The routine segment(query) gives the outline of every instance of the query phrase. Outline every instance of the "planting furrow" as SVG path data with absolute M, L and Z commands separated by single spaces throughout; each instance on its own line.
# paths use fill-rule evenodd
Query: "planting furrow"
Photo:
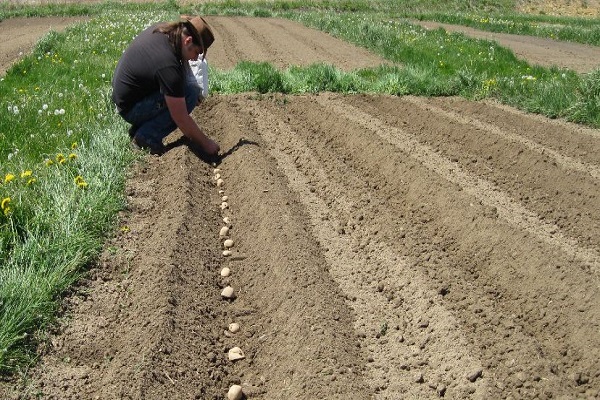
M 390 243 L 397 253 L 411 261 L 407 264 L 427 278 L 430 288 L 436 288 L 442 302 L 458 321 L 468 343 L 481 354 L 476 358 L 483 361 L 483 378 L 493 380 L 486 388 L 492 392 L 509 390 L 522 396 L 543 391 L 568 393 L 575 390 L 585 393 L 589 386 L 571 378 L 595 368 L 598 362 L 595 341 L 596 321 L 598 317 L 597 281 L 591 278 L 585 262 L 578 261 L 564 251 L 564 246 L 545 242 L 508 219 L 499 218 L 498 212 L 477 199 L 485 185 L 469 191 L 458 183 L 448 179 L 441 167 L 438 174 L 432 167 L 441 158 L 428 152 L 413 155 L 403 151 L 405 144 L 395 142 L 377 113 L 366 115 L 348 104 L 355 104 L 354 96 L 321 95 L 316 97 L 298 97 L 259 101 L 250 114 L 252 118 L 262 114 L 258 108 L 266 108 L 289 127 L 320 163 L 322 170 L 307 167 L 304 171 L 311 193 L 326 197 L 325 204 L 339 213 L 342 224 L 337 230 L 345 234 L 358 229 L 363 234 L 353 248 L 358 253 L 366 252 L 370 245 Z M 385 288 L 385 296 L 401 305 L 405 294 L 400 287 Z M 299 150 L 293 159 L 298 170 L 309 164 Z M 412 115 L 411 124 L 418 125 L 435 117 L 427 114 L 419 118 Z M 407 342 L 413 345 L 423 337 L 406 334 Z M 282 141 L 282 149 L 293 148 L 291 138 Z M 449 376 L 448 390 L 462 378 Z M 366 264 L 361 268 L 379 272 L 377 267 Z M 413 147 L 419 149 L 428 145 L 417 141 Z M 375 261 L 375 255 L 367 253 L 365 257 Z M 578 312 L 571 312 L 576 303 Z
M 384 124 L 371 118 L 371 116 L 352 106 L 343 104 L 333 104 L 329 101 L 322 100 L 320 104 L 330 107 L 350 120 L 393 144 L 402 151 L 416 159 L 425 166 L 451 182 L 456 184 L 483 204 L 496 210 L 499 217 L 504 219 L 537 237 L 550 245 L 558 247 L 570 256 L 585 264 L 596 273 L 600 259 L 600 255 L 596 249 L 583 246 L 575 239 L 563 234 L 555 224 L 548 223 L 535 213 L 527 209 L 488 182 L 470 174 L 451 161 L 437 154 L 431 147 L 421 144 L 418 139 L 402 129 Z
M 348 299 L 357 316 L 353 327 L 361 338 L 368 355 L 368 371 L 371 378 L 371 386 L 376 398 L 393 399 L 403 396 L 414 398 L 444 396 L 450 384 L 452 396 L 472 394 L 477 397 L 484 397 L 486 383 L 473 384 L 466 379 L 455 379 L 475 374 L 481 369 L 481 361 L 473 357 L 474 352 L 463 336 L 457 322 L 440 301 L 438 293 L 419 272 L 410 268 L 410 260 L 395 251 L 392 243 L 374 242 L 363 243 L 370 227 L 340 233 L 340 227 L 347 225 L 343 218 L 350 210 L 351 199 L 347 198 L 346 189 L 328 175 L 314 156 L 309 146 L 297 137 L 296 132 L 267 111 L 259 111 L 255 118 L 263 137 L 268 143 L 270 152 L 287 178 L 291 189 L 296 192 L 307 210 L 316 237 L 324 248 L 329 270 Z M 402 292 L 401 307 L 392 294 L 396 289 Z M 328 188 L 326 192 L 316 191 L 314 185 L 317 181 L 319 186 Z
M 230 383 L 240 384 L 246 394 L 253 398 L 275 399 L 294 398 L 367 399 L 369 395 L 363 377 L 363 360 L 354 331 L 348 328 L 353 318 L 342 295 L 327 271 L 321 248 L 311 235 L 305 213 L 296 195 L 290 191 L 283 176 L 265 150 L 251 109 L 235 102 L 248 96 L 242 95 L 213 100 L 202 115 L 206 128 L 220 139 L 225 156 L 218 168 L 224 183 L 221 188 L 228 196 L 227 214 L 231 216 L 229 235 L 235 238 L 235 249 L 232 255 L 224 258 L 224 263 L 233 273 L 226 283 L 235 289 L 236 297 L 228 306 L 228 321 L 237 321 L 241 331 L 225 341 L 226 349 L 237 345 L 244 350 L 245 358 L 234 364 Z
M 219 225 L 219 215 L 212 199 L 213 182 L 209 172 L 213 169 L 184 147 L 180 147 L 170 152 L 161 158 L 165 174 L 164 184 L 167 190 L 162 194 L 161 202 L 176 210 L 163 220 L 168 224 L 156 233 L 168 238 L 167 244 L 156 246 L 154 251 L 158 253 L 170 251 L 170 262 L 158 267 L 165 270 L 160 290 L 166 297 L 163 329 L 152 334 L 155 344 L 147 356 L 148 364 L 140 373 L 143 377 L 139 397 L 151 399 L 189 397 L 196 397 L 220 399 L 226 389 L 230 368 L 222 352 L 224 341 L 222 326 L 226 325 L 227 310 L 219 295 L 220 243 L 213 233 Z M 210 385 L 198 383 L 210 381 Z
M 470 116 L 466 117 L 455 111 L 445 110 L 419 98 L 406 96 L 404 99 L 412 104 L 425 110 L 433 112 L 446 118 L 464 125 L 469 125 L 485 133 L 496 135 L 509 141 L 520 144 L 524 147 L 541 155 L 548 155 L 557 164 L 562 168 L 588 174 L 595 179 L 600 179 L 600 166 L 590 164 L 582 162 L 572 157 L 566 156 L 560 152 L 529 139 L 519 134 L 504 130 L 493 124 L 479 120 Z

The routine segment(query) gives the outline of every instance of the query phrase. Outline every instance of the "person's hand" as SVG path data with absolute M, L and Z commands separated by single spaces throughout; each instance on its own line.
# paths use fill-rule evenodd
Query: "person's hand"
M 201 145 L 203 150 L 209 155 L 217 155 L 220 149 L 220 146 L 213 140 L 209 138 L 207 138 Z

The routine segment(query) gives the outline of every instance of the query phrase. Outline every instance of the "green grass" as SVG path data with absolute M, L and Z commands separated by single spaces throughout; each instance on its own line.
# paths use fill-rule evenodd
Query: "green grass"
M 600 18 L 583 18 L 542 15 L 525 15 L 515 13 L 515 1 L 485 1 L 471 2 L 452 0 L 448 1 L 416 0 L 399 1 L 393 0 L 319 1 L 266 1 L 245 2 L 229 0 L 224 2 L 202 4 L 194 7 L 201 13 L 231 15 L 268 16 L 293 11 L 326 11 L 330 13 L 352 13 L 359 12 L 379 15 L 386 19 L 404 19 L 427 20 L 468 26 L 487 31 L 535 36 L 600 46 Z
M 123 188 L 127 166 L 136 158 L 127 145 L 126 125 L 115 113 L 110 98 L 110 81 L 117 60 L 134 35 L 152 22 L 177 18 L 179 14 L 197 11 L 204 14 L 274 16 L 289 18 L 367 48 L 389 61 L 387 65 L 353 71 L 341 71 L 330 65 L 292 66 L 282 71 L 267 63 L 254 63 L 243 60 L 231 71 L 210 70 L 212 93 L 277 92 L 294 94 L 319 92 L 407 94 L 430 96 L 458 95 L 474 99 L 493 98 L 505 103 L 552 117 L 561 117 L 600 128 L 600 71 L 580 76 L 571 71 L 533 67 L 515 58 L 513 53 L 493 43 L 439 30 L 426 31 L 402 18 L 428 15 L 433 18 L 450 20 L 460 14 L 482 19 L 489 13 L 503 13 L 517 25 L 528 23 L 527 17 L 512 14 L 512 2 L 477 2 L 477 8 L 470 8 L 465 1 L 306 1 L 247 2 L 230 1 L 189 6 L 180 9 L 175 2 L 120 5 L 116 2 L 80 5 L 15 6 L 0 2 L 0 17 L 58 15 L 89 15 L 91 21 L 73 26 L 64 33 L 52 32 L 39 42 L 33 53 L 11 68 L 0 81 L 0 316 L 0 372 L 13 372 L 34 360 L 37 337 L 53 320 L 62 296 L 96 258 L 107 236 L 115 231 L 116 214 L 124 205 Z M 586 20 L 577 20 L 568 24 L 582 32 L 592 29 Z
M 0 20 L 18 17 L 71 16 L 97 16 L 112 12 L 125 12 L 125 13 L 165 11 L 178 12 L 179 6 L 175 0 L 169 0 L 162 2 L 151 3 L 147 2 L 135 2 L 125 3 L 111 0 L 95 3 L 69 3 L 51 2 L 37 5 L 16 3 L 0 0 Z
M 77 280 L 81 273 L 97 256 L 108 233 L 114 228 L 116 213 L 124 207 L 123 191 L 126 168 L 135 157 L 128 147 L 125 124 L 115 113 L 110 97 L 110 81 L 116 61 L 131 37 L 149 23 L 165 18 L 164 14 L 136 14 L 133 23 L 122 13 L 112 13 L 73 27 L 63 34 L 51 33 L 40 42 L 32 54 L 9 70 L 0 85 L 2 104 L 0 123 L 0 200 L 3 206 L 0 215 L 0 371 L 7 372 L 31 362 L 36 333 L 52 321 L 63 293 Z
M 517 59 L 511 51 L 487 40 L 477 40 L 458 33 L 448 33 L 441 29 L 429 31 L 408 22 L 392 21 L 376 16 L 355 13 L 331 16 L 314 13 L 302 13 L 291 16 L 307 25 L 324 31 L 360 46 L 368 48 L 389 60 L 404 66 L 397 72 L 407 88 L 404 93 L 423 95 L 460 95 L 471 99 L 493 98 L 528 111 L 540 113 L 550 117 L 561 117 L 574 121 L 585 123 L 596 120 L 600 110 L 592 98 L 582 96 L 578 88 L 591 78 L 582 77 L 571 71 L 530 66 L 525 62 Z M 573 112 L 572 106 L 579 102 L 587 102 L 589 115 L 584 118 Z
M 454 13 L 426 12 L 428 13 L 414 14 L 404 13 L 400 16 L 467 26 L 486 31 L 524 35 L 536 36 L 540 37 L 600 46 L 600 19 L 596 18 L 557 17 L 541 15 L 534 16 L 528 15 L 520 15 L 512 13 L 506 14 L 494 14 L 488 15 L 465 13 Z
M 281 72 L 267 65 L 242 62 L 232 71 L 216 71 L 212 78 L 212 89 L 219 93 L 233 93 L 247 91 L 269 92 L 276 91 L 293 94 L 326 91 L 349 93 L 381 93 L 397 95 L 408 94 L 430 96 L 442 96 L 457 95 L 472 99 L 494 98 L 506 104 L 553 118 L 559 117 L 597 127 L 600 105 L 595 97 L 586 94 L 585 87 L 594 86 L 594 75 L 579 75 L 572 71 L 553 68 L 533 67 L 515 57 L 511 51 L 491 41 L 473 39 L 458 33 L 448 33 L 442 29 L 430 31 L 408 22 L 383 18 L 379 14 L 351 13 L 330 14 L 319 12 L 287 13 L 279 15 L 294 19 L 308 26 L 322 30 L 347 41 L 369 49 L 393 63 L 373 69 L 347 72 L 335 70 L 330 66 L 291 67 Z

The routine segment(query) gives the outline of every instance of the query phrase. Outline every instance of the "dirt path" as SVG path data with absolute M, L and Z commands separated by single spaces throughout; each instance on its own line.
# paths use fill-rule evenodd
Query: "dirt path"
M 41 351 L 41 361 L 21 386 L 3 386 L 5 398 L 96 399 L 223 399 L 231 384 L 240 384 L 249 399 L 543 398 L 597 398 L 600 394 L 600 215 L 598 211 L 600 168 L 600 132 L 521 113 L 510 108 L 452 98 L 435 99 L 377 96 L 295 96 L 245 94 L 210 98 L 193 116 L 219 141 L 226 156 L 217 167 L 202 162 L 183 145 L 158 158 L 150 157 L 132 173 L 127 190 L 129 205 L 119 235 L 107 245 L 105 253 L 84 284 L 69 298 L 64 319 Z M 284 64 L 317 59 L 337 61 L 359 50 L 341 42 L 321 48 L 330 38 L 287 21 L 219 18 L 209 18 L 219 35 L 210 62 L 216 66 L 230 65 L 236 58 L 255 57 Z M 234 243 L 232 256 L 224 257 L 220 231 L 225 224 Z M 246 358 L 229 362 L 228 350 L 239 345 Z M 220 290 L 230 284 L 237 298 L 224 301 Z M 240 332 L 228 332 L 232 321 L 240 324 Z M 223 267 L 230 268 L 231 276 L 221 276 Z M 217 173 L 225 184 L 217 188 Z

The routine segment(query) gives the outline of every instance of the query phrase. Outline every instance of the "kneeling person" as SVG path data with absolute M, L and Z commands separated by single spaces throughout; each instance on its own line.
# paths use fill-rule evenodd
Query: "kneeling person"
M 149 149 L 152 154 L 163 154 L 166 150 L 162 140 L 178 127 L 186 137 L 199 146 L 209 155 L 216 155 L 219 151 L 219 145 L 207 136 L 192 118 L 190 114 L 198 103 L 200 88 L 197 83 L 189 80 L 189 61 L 197 59 L 200 54 L 204 54 L 214 41 L 214 35 L 202 17 L 187 17 L 181 21 L 154 25 L 141 32 L 126 49 L 118 63 L 113 78 L 113 100 L 121 116 L 132 125 L 130 135 L 135 143 L 140 147 Z

